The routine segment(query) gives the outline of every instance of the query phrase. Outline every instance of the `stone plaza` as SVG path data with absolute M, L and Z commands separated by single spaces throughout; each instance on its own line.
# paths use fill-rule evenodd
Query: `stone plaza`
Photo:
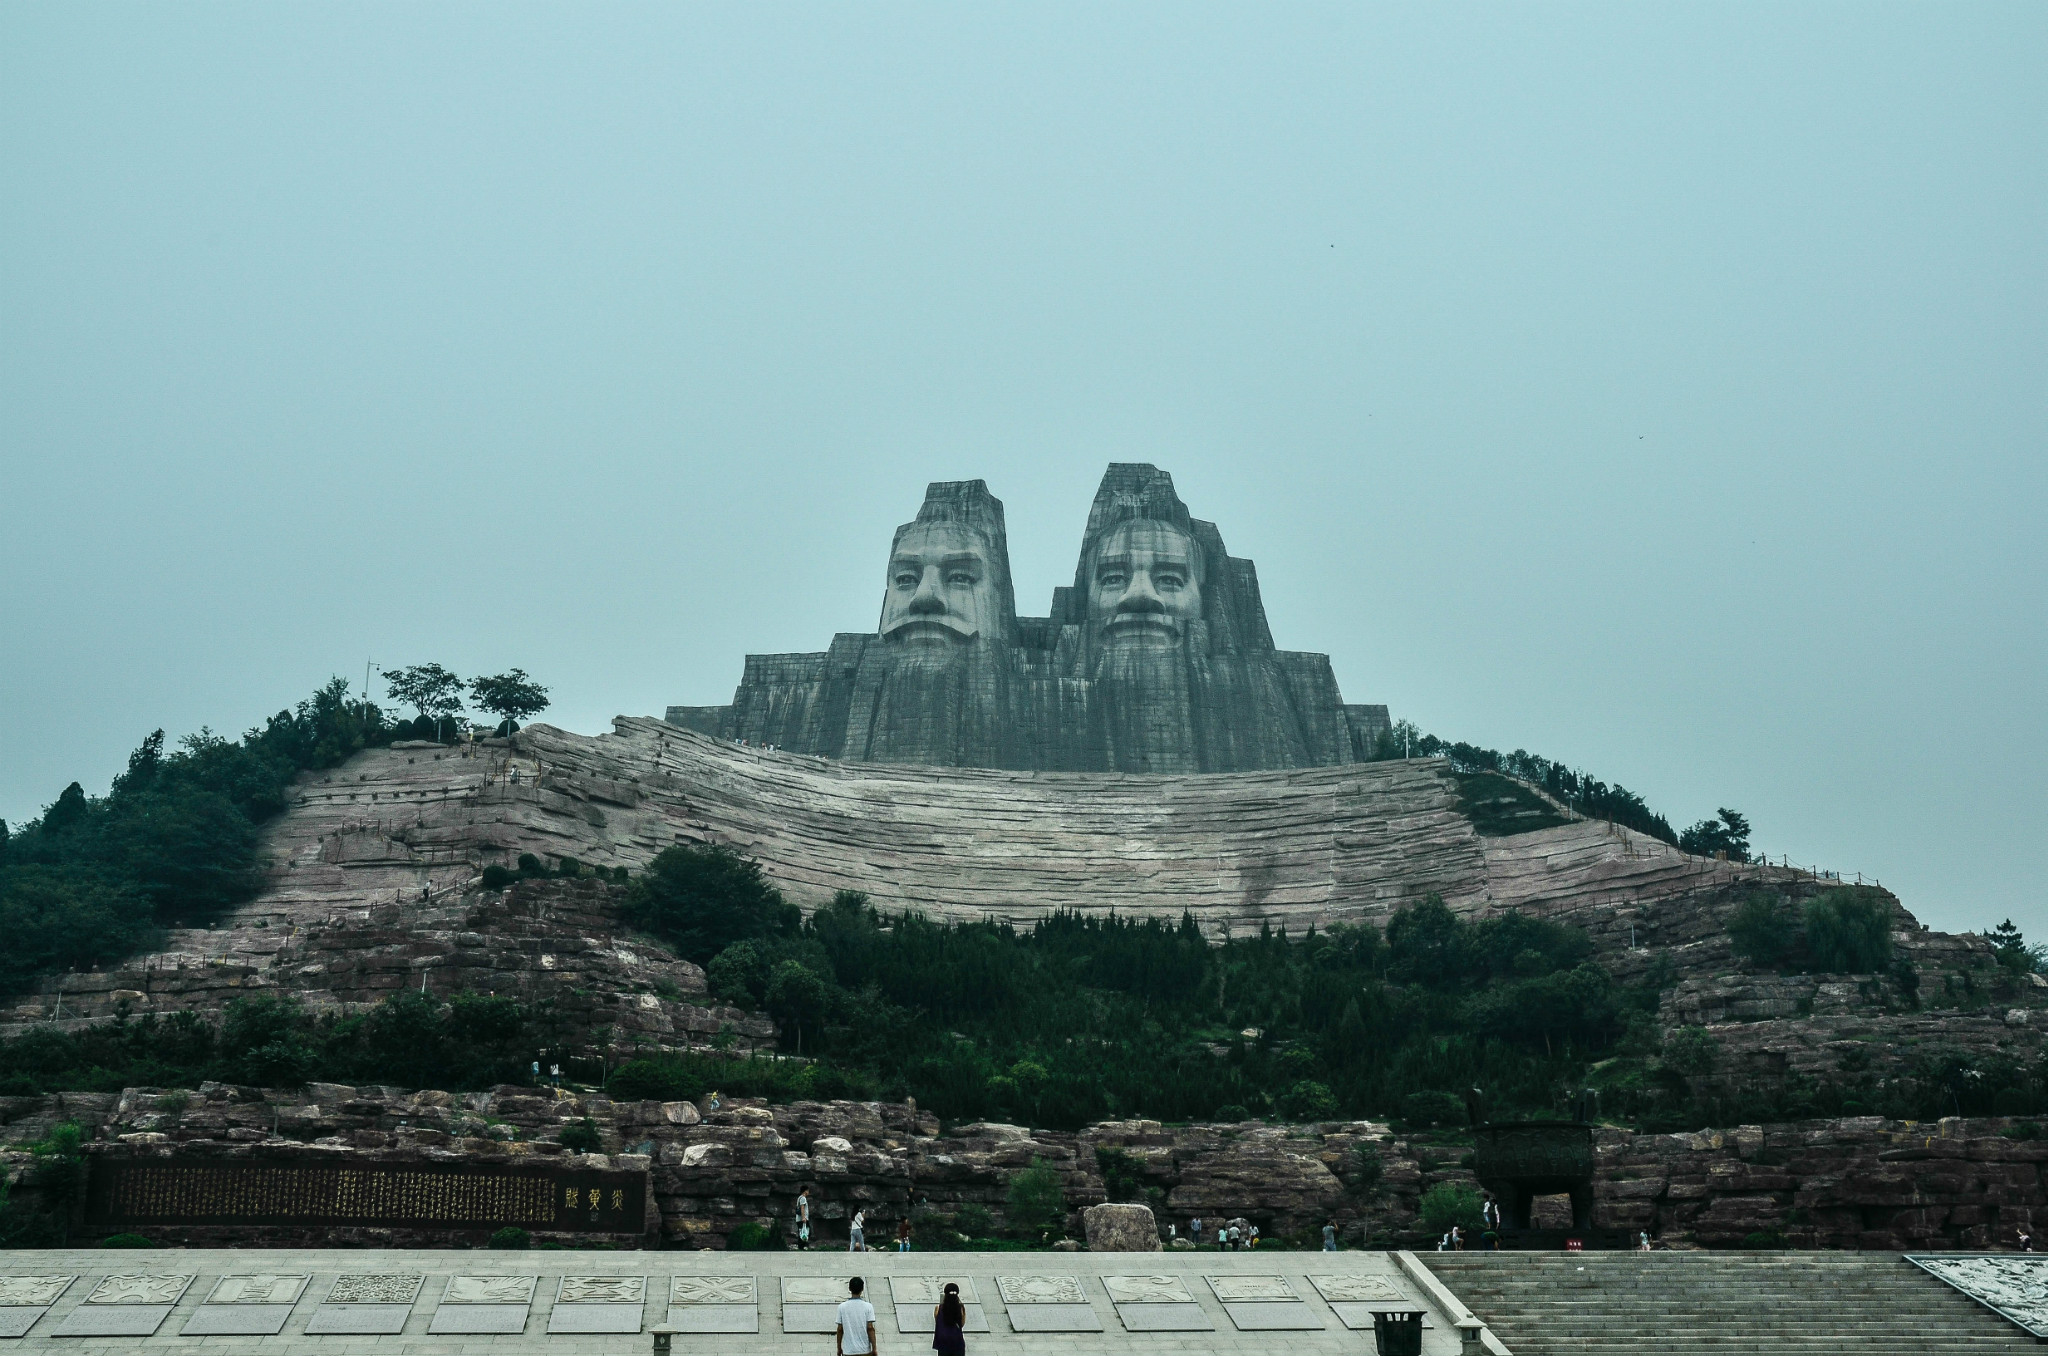
M 883 1354 L 929 1348 L 933 1307 L 947 1281 L 959 1284 L 971 1352 L 1373 1353 L 1375 1313 L 1421 1314 L 1423 1356 L 1525 1356 L 1571 1352 L 1888 1352 L 1907 1349 L 1994 1353 L 2032 1348 L 2048 1320 L 2048 1258 L 1993 1256 L 1908 1257 L 1895 1253 L 1739 1253 L 1079 1252 L 840 1252 L 76 1249 L 0 1253 L 0 1334 L 27 1350 L 97 1353 L 289 1350 L 338 1356 L 499 1356 L 518 1351 L 576 1356 L 649 1351 L 793 1353 L 830 1352 L 835 1311 L 851 1275 L 863 1277 Z

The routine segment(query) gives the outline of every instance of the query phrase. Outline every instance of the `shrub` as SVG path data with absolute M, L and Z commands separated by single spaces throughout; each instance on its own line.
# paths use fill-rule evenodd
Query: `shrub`
M 1672 1030 L 1664 1037 L 1662 1055 L 1664 1064 L 1682 1075 L 1695 1076 L 1709 1072 L 1715 1065 L 1719 1052 L 1719 1042 L 1702 1026 L 1688 1026 Z
M 1423 1194 L 1420 1204 L 1420 1218 L 1428 1233 L 1439 1235 L 1448 1231 L 1455 1224 L 1468 1231 L 1477 1231 L 1481 1226 L 1481 1197 L 1473 1187 L 1463 1182 L 1440 1182 Z
M 1785 1237 L 1779 1230 L 1770 1229 L 1751 1232 L 1743 1237 L 1740 1247 L 1756 1250 L 1778 1250 L 1786 1247 Z
M 770 1250 L 776 1246 L 776 1231 L 770 1225 L 755 1221 L 748 1221 L 738 1225 L 729 1232 L 727 1239 L 728 1248 L 733 1250 L 750 1251 Z
M 156 1246 L 145 1237 L 134 1233 L 122 1233 L 105 1238 L 102 1246 L 112 1248 L 150 1248 Z
M 1827 892 L 1807 903 L 1804 915 L 1806 943 L 1815 968 L 1824 972 L 1871 973 L 1884 971 L 1891 961 L 1890 911 L 1881 899 L 1869 892 L 1852 887 Z
M 1213 1120 L 1217 1122 L 1230 1123 L 1243 1122 L 1251 1119 L 1251 1113 L 1243 1104 L 1229 1103 L 1218 1107 L 1212 1114 Z
M 491 1235 L 487 1246 L 492 1249 L 501 1250 L 527 1250 L 531 1243 L 531 1237 L 527 1230 L 513 1226 L 508 1226 L 498 1230 Z
M 1422 1091 L 1409 1094 L 1402 1099 L 1402 1118 L 1412 1124 L 1425 1127 L 1456 1125 L 1466 1119 L 1466 1109 L 1462 1100 L 1452 1093 L 1441 1091 Z
M 592 1118 L 586 1115 L 581 1120 L 564 1125 L 558 1135 L 558 1141 L 566 1150 L 582 1153 L 595 1153 L 600 1151 L 602 1146 L 601 1136 Z
M 992 1213 L 982 1203 L 968 1202 L 958 1207 L 953 1217 L 953 1227 L 959 1232 L 971 1238 L 985 1238 L 994 1235 L 995 1223 Z
M 1279 1109 L 1282 1116 L 1294 1121 L 1312 1121 L 1329 1120 L 1337 1114 L 1338 1103 L 1330 1088 L 1324 1083 L 1311 1080 L 1303 1080 L 1296 1083 L 1279 1101 Z
M 518 878 L 512 870 L 500 865 L 493 864 L 484 868 L 481 878 L 481 885 L 484 890 L 496 892 L 504 890 Z

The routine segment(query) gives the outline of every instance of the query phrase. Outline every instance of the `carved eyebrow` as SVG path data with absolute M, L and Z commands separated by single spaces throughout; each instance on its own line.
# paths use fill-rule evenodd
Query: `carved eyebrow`
M 943 567 L 947 567 L 959 565 L 973 565 L 978 567 L 982 565 L 982 557 L 976 553 L 956 553 L 942 558 L 941 563 Z
M 1097 563 L 1097 571 L 1109 568 L 1117 568 L 1127 570 L 1131 568 L 1131 557 L 1126 555 L 1099 557 Z

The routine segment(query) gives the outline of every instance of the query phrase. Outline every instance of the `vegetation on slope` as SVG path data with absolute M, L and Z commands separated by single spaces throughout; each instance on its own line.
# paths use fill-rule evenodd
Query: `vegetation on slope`
M 206 924 L 255 895 L 257 828 L 284 809 L 291 781 L 303 771 L 332 767 L 365 748 L 462 730 L 461 680 L 434 664 L 387 674 L 394 694 L 421 702 L 419 717 L 408 722 L 364 699 L 351 699 L 347 680 L 337 678 L 235 741 L 203 729 L 167 751 L 162 729 L 144 739 L 104 797 L 91 797 L 74 781 L 35 819 L 14 832 L 0 820 L 0 936 L 0 993 L 22 990 L 44 975 L 100 966 L 147 948 L 167 926 Z M 515 669 L 506 674 L 472 679 L 466 684 L 480 708 L 502 716 L 501 730 L 547 706 L 546 691 Z

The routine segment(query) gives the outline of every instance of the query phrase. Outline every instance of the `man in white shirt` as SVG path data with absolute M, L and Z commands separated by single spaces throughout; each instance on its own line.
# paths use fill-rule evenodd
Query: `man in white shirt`
M 874 1356 L 877 1351 L 874 1307 L 863 1297 L 864 1281 L 856 1276 L 849 1281 L 850 1297 L 838 1305 L 835 1335 L 837 1356 Z

